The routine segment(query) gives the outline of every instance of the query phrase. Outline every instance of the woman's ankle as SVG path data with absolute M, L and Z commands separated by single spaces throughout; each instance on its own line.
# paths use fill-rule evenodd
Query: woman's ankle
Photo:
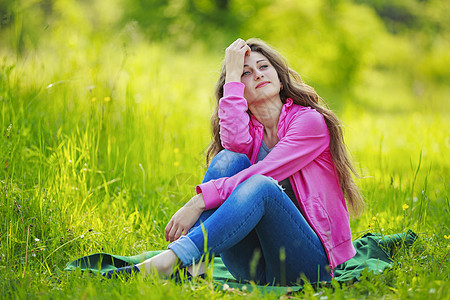
M 204 274 L 206 270 L 205 267 L 205 262 L 199 262 L 201 263 L 191 265 L 187 267 L 186 268 L 189 273 L 190 274 L 194 277 L 196 277 Z
M 179 264 L 179 260 L 175 253 L 171 250 L 165 250 L 159 254 L 141 263 L 136 265 L 139 268 L 140 272 L 147 275 L 156 274 L 161 277 L 167 277 L 171 276 L 174 270 L 177 266 Z

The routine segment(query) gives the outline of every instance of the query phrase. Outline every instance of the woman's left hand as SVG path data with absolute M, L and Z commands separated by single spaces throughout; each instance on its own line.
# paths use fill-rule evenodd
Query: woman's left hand
M 182 234 L 186 234 L 199 218 L 205 208 L 204 200 L 201 193 L 193 197 L 181 208 L 173 215 L 171 219 L 168 223 L 165 229 L 165 236 L 166 240 L 172 242 L 178 239 Z

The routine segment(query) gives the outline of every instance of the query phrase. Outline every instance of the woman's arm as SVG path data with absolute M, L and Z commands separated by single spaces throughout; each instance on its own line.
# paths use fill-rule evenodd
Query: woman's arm
M 206 209 L 216 208 L 221 205 L 238 185 L 253 175 L 259 174 L 271 177 L 278 181 L 285 179 L 306 166 L 315 159 L 329 147 L 329 134 L 327 126 L 322 115 L 313 109 L 305 108 L 295 114 L 289 124 L 285 135 L 265 158 L 259 162 L 231 177 L 220 178 L 197 186 L 197 193 L 202 192 L 205 203 Z
M 238 39 L 229 46 L 225 52 L 225 58 L 226 76 L 224 88 L 224 95 L 219 102 L 219 117 L 220 135 L 224 148 L 237 152 L 246 153 L 249 144 L 251 146 L 251 138 L 248 132 L 249 115 L 246 112 L 248 108 L 247 103 L 243 96 L 245 86 L 240 81 L 243 69 L 245 55 L 249 55 L 251 50 L 249 46 L 242 39 Z M 177 240 L 182 234 L 186 234 L 200 216 L 205 209 L 205 203 L 201 192 L 196 195 L 174 214 L 165 229 L 165 236 L 166 240 L 171 241 Z M 247 135 L 241 133 L 245 131 Z
M 224 85 L 224 97 L 219 100 L 219 118 L 220 134 L 222 145 L 225 149 L 235 152 L 246 154 L 248 157 L 251 150 L 253 138 L 250 133 L 250 118 L 247 112 L 248 108 L 247 102 L 243 96 L 245 85 L 239 82 L 229 82 Z
M 220 135 L 223 147 L 231 151 L 247 154 L 251 152 L 252 138 L 249 132 L 249 125 L 250 119 L 247 112 L 248 108 L 247 101 L 243 98 L 245 86 L 240 82 L 244 66 L 244 57 L 250 54 L 251 50 L 244 40 L 238 39 L 225 50 L 225 61 L 226 77 L 223 89 L 224 93 L 219 102 L 219 109 L 218 113 L 219 117 Z

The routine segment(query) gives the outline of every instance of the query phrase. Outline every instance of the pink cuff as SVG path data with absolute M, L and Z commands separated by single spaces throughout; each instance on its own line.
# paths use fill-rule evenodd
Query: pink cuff
M 205 204 L 205 210 L 207 210 L 219 207 L 222 203 L 221 203 L 219 194 L 215 185 L 214 184 L 214 180 L 211 180 L 211 181 L 201 184 L 196 187 L 196 190 L 197 194 L 202 193 Z
M 243 97 L 244 93 L 245 86 L 243 83 L 239 82 L 228 82 L 223 86 L 224 90 L 224 92 L 223 97 L 232 96 L 236 96 Z

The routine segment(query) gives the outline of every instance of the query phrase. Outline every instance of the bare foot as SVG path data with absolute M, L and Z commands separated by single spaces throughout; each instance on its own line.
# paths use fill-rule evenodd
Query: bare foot
M 142 274 L 148 275 L 155 274 L 155 272 L 158 276 L 165 277 L 170 277 L 172 274 L 175 268 L 179 262 L 179 260 L 175 253 L 171 250 L 165 250 L 157 255 L 148 259 L 143 262 L 136 265 L 139 269 Z
M 189 266 L 186 268 L 189 273 L 194 277 L 199 276 L 205 273 L 205 263 L 203 262 L 199 263 L 201 264 L 196 264 Z

